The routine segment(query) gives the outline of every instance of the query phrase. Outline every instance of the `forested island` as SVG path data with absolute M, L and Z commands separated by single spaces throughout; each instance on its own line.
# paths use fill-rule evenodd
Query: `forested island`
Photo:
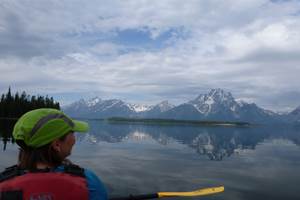
M 105 119 L 110 123 L 128 123 L 147 124 L 151 124 L 156 125 L 154 124 L 161 125 L 184 125 L 213 126 L 250 126 L 251 124 L 247 122 L 240 122 L 220 121 L 210 121 L 190 120 L 186 120 L 166 119 L 152 119 L 134 118 L 112 117 L 112 118 Z

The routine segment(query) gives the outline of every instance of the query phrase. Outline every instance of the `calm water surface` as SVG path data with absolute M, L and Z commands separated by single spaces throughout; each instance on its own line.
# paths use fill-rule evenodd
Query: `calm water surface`
M 225 192 L 214 196 L 193 198 L 168 198 L 171 199 L 228 199 L 232 200 L 239 199 L 244 200 L 249 199 L 300 199 L 299 187 L 300 183 L 300 128 L 291 126 L 268 127 L 264 126 L 248 128 L 226 127 L 173 126 L 114 124 L 110 124 L 104 121 L 89 121 L 92 130 L 87 134 L 77 134 L 77 141 L 70 159 L 81 166 L 94 170 L 104 183 L 111 196 L 132 194 L 151 193 L 159 191 L 188 191 L 204 187 L 225 185 Z M 8 141 L 4 152 L 2 145 L 0 157 L 1 161 L 0 170 L 15 163 L 18 149 L 16 145 Z

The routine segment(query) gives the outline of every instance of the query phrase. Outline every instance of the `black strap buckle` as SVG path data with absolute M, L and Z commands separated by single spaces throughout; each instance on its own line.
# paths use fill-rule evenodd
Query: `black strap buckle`
M 83 177 L 85 177 L 84 170 L 84 169 L 76 165 L 71 164 L 69 165 L 65 165 L 64 168 L 64 172 L 67 173 L 78 176 Z
M 9 167 L 5 169 L 6 170 L 1 173 L 0 174 L 0 182 L 2 182 L 6 180 L 10 179 L 14 177 L 19 176 L 23 174 L 23 170 L 22 170 L 16 165 Z
M 3 200 L 22 200 L 23 198 L 23 192 L 20 190 L 16 190 L 14 191 L 4 191 L 0 193 L 0 199 Z

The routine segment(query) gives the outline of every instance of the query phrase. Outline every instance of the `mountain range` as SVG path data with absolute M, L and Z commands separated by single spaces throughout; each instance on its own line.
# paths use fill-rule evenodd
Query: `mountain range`
M 218 88 L 219 89 L 212 89 L 206 94 L 201 94 L 194 99 L 182 104 L 176 106 L 171 104 L 167 101 L 163 101 L 156 105 L 147 105 L 131 104 L 118 99 L 114 99 L 104 100 L 98 97 L 87 100 L 82 99 L 62 108 L 64 112 L 72 117 L 83 118 L 94 118 L 98 119 L 114 117 L 150 118 L 172 119 L 189 120 L 203 120 L 226 121 L 239 121 L 264 124 L 267 123 L 300 123 L 300 106 L 288 114 L 279 114 L 275 112 L 261 108 L 254 103 L 247 103 L 242 101 L 238 101 L 233 97 L 231 93 Z

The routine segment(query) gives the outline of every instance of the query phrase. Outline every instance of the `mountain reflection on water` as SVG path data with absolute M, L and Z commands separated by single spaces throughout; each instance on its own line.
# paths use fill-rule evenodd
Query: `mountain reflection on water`
M 114 123 L 112 124 L 101 121 L 89 121 L 91 128 L 89 133 L 84 135 L 78 135 L 78 141 L 87 141 L 91 143 L 96 143 L 103 142 L 114 143 L 123 142 L 128 139 L 135 140 L 153 140 L 162 145 L 167 145 L 172 142 L 177 142 L 185 145 L 195 150 L 198 154 L 207 156 L 211 160 L 219 161 L 226 157 L 228 157 L 235 153 L 238 153 L 242 151 L 255 149 L 256 145 L 268 139 L 279 139 L 288 140 L 297 145 L 300 145 L 300 130 L 298 127 L 288 126 L 268 127 L 270 126 L 244 127 L 218 127 L 182 126 L 171 126 L 119 124 Z
M 89 120 L 90 130 L 88 134 L 76 134 L 78 143 L 74 148 L 70 159 L 79 165 L 90 168 L 100 176 L 108 190 L 111 196 L 119 195 L 151 193 L 158 191 L 187 191 L 199 188 L 221 185 L 225 185 L 225 192 L 219 195 L 206 197 L 202 199 L 236 200 L 295 199 L 300 199 L 298 189 L 300 182 L 300 127 L 288 126 L 278 126 L 230 127 L 208 126 L 204 127 L 198 126 L 171 126 L 109 123 L 105 121 Z M 5 167 L 15 164 L 17 156 L 17 145 L 11 144 L 13 141 L 10 136 L 14 122 L 4 121 L 0 125 L 0 131 L 4 147 L 7 145 L 7 149 L 0 154 L 0 168 L 2 171 Z M 191 199 L 201 199 L 199 198 L 187 198 Z
M 123 142 L 128 139 L 140 141 L 143 140 L 152 140 L 162 145 L 167 145 L 173 141 L 183 144 L 195 150 L 198 154 L 207 156 L 211 160 L 219 161 L 226 157 L 228 157 L 235 153 L 247 150 L 255 150 L 256 145 L 268 139 L 282 139 L 290 141 L 299 146 L 300 144 L 300 128 L 293 126 L 279 126 L 277 127 L 271 126 L 235 127 L 205 126 L 178 126 L 174 125 L 170 126 L 154 125 L 129 124 L 117 123 L 109 123 L 99 120 L 89 120 L 90 130 L 88 134 L 78 134 L 77 141 L 86 141 L 90 143 L 96 143 L 103 142 L 114 143 Z M 15 121 L 11 120 L 0 120 L 0 135 L 4 144 L 3 149 L 6 148 L 7 143 L 12 143 L 14 142 L 11 136 L 12 131 Z

